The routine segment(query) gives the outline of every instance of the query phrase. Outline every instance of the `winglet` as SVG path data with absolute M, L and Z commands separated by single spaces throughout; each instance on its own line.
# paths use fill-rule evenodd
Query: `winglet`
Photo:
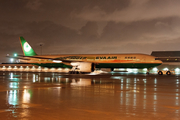
M 35 52 L 25 39 L 21 36 L 20 39 L 21 46 L 24 54 L 24 56 L 33 56 L 37 55 Z

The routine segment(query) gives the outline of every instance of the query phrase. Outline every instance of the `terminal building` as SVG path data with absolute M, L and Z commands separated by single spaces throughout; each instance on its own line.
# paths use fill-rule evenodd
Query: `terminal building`
M 70 69 L 66 68 L 43 68 L 39 66 L 34 65 L 27 63 L 4 63 L 0 64 L 0 71 L 13 71 L 28 72 L 65 72 L 65 73 L 69 72 Z
M 151 54 L 151 55 L 156 57 L 156 60 L 161 60 L 163 62 L 162 65 L 158 66 L 156 68 L 152 68 L 155 70 L 162 71 L 171 71 L 176 73 L 174 74 L 180 74 L 180 51 L 153 51 Z
M 156 60 L 160 60 L 164 63 L 180 63 L 180 51 L 153 51 L 151 54 L 151 55 L 156 57 Z

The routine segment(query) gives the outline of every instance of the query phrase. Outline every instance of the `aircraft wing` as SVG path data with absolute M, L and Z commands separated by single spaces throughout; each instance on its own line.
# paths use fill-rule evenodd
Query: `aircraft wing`
M 51 60 L 53 63 L 53 61 L 58 62 L 56 61 L 69 63 L 74 62 L 84 62 L 82 61 L 78 60 L 80 61 L 76 60 L 68 60 L 57 58 L 50 58 L 46 57 L 34 56 L 27 56 L 20 55 L 16 56 L 5 56 L 8 57 L 16 59 L 27 60 L 27 61 L 32 59 L 36 59 L 47 60 Z
M 29 58 L 17 56 L 5 56 L 7 57 L 15 59 L 19 59 L 26 60 L 31 60 Z

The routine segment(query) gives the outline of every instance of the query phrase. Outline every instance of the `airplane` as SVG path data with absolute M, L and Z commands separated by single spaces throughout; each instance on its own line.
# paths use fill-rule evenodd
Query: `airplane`
M 24 55 L 20 55 L 16 56 L 16 59 L 18 59 L 23 62 L 29 63 L 35 65 L 43 67 L 52 68 L 70 68 L 72 69 L 68 72 L 71 73 L 75 73 L 75 74 L 80 72 L 83 73 L 87 73 L 92 72 L 97 68 L 109 68 L 113 71 L 114 68 L 137 68 L 141 69 L 145 68 L 149 69 L 151 68 L 162 64 L 162 61 L 158 60 L 155 60 L 155 57 L 150 55 L 144 54 L 75 54 L 47 55 L 38 55 L 32 48 L 26 40 L 22 37 L 20 37 L 20 41 L 22 49 Z

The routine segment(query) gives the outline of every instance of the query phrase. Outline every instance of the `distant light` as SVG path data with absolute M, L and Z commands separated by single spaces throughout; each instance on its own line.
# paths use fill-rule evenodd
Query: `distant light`
M 125 71 L 125 69 L 123 68 L 119 68 L 119 71 Z
M 153 71 L 156 72 L 159 70 L 157 68 L 153 68 Z
M 12 58 L 9 60 L 12 62 L 15 60 Z
M 69 70 L 69 68 L 65 68 L 65 70 Z
M 51 68 L 50 70 L 55 70 L 55 68 Z
M 138 73 L 138 69 L 133 69 L 133 73 Z
M 128 68 L 127 71 L 129 72 L 133 72 L 133 70 Z
M 162 70 L 167 71 L 168 71 L 168 68 L 165 68 Z
M 180 69 L 178 68 L 176 68 L 175 71 L 178 72 L 180 71 Z
M 15 52 L 14 57 L 17 57 L 17 54 Z
M 62 70 L 62 68 L 58 68 L 58 70 Z
M 110 78 L 115 79 L 121 80 L 122 77 L 116 76 Z

